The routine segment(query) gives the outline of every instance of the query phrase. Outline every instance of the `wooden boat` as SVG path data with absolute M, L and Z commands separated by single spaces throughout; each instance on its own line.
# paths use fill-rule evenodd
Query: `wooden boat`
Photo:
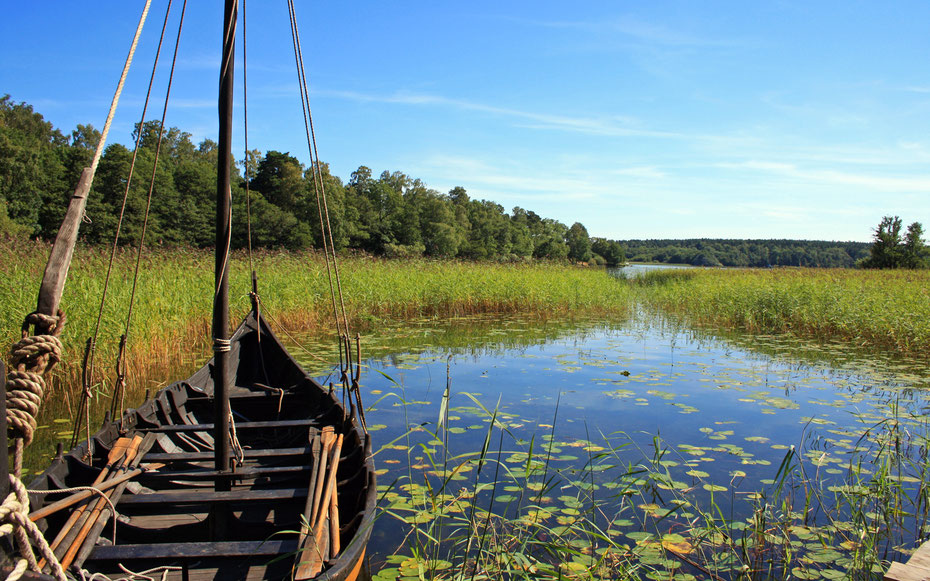
M 256 297 L 251 312 L 230 336 L 227 287 L 229 219 L 229 164 L 218 163 L 216 288 L 213 325 L 214 357 L 191 377 L 160 390 L 139 407 L 109 420 L 88 440 L 67 453 L 59 453 L 48 468 L 30 484 L 31 516 L 70 576 L 117 578 L 148 570 L 147 578 L 186 579 L 301 579 L 350 580 L 369 576 L 364 556 L 373 521 L 376 489 L 371 447 L 359 401 L 340 402 L 335 392 L 312 379 L 288 353 L 261 316 Z M 219 159 L 230 159 L 230 130 L 236 1 L 226 0 L 225 42 L 221 77 Z M 52 273 L 58 295 L 50 299 L 40 291 L 39 312 L 56 312 L 64 275 Z M 69 491 L 67 495 L 53 492 L 92 485 L 104 493 Z M 69 211 L 72 220 L 79 220 L 83 210 Z M 48 566 L 36 578 L 50 578 Z
M 214 384 L 211 374 L 213 360 L 186 380 L 174 383 L 118 421 L 109 422 L 92 437 L 92 460 L 86 461 L 86 443 L 55 459 L 50 467 L 30 485 L 31 489 L 49 490 L 88 485 L 105 469 L 119 439 L 142 435 L 141 466 L 155 464 L 158 469 L 142 471 L 111 499 L 120 515 L 115 531 L 101 517 L 90 531 L 100 537 L 77 548 L 75 566 L 113 576 L 123 573 L 119 565 L 136 572 L 167 566 L 176 567 L 177 579 L 263 579 L 292 577 L 301 560 L 311 561 L 315 555 L 300 551 L 299 535 L 310 495 L 323 496 L 317 469 L 324 450 L 313 450 L 312 440 L 328 426 L 343 437 L 335 482 L 337 515 L 339 551 L 318 579 L 353 579 L 359 576 L 372 523 L 376 491 L 370 441 L 332 392 L 311 379 L 286 351 L 258 313 L 253 310 L 231 337 L 229 400 L 242 459 L 228 477 L 228 490 L 215 491 L 214 446 Z M 58 511 L 38 521 L 46 526 L 46 537 L 51 543 L 74 511 Z M 32 495 L 32 507 L 46 507 L 61 495 Z M 331 542 L 331 537 L 317 539 L 322 552 Z M 210 531 L 218 519 L 225 522 L 217 535 Z

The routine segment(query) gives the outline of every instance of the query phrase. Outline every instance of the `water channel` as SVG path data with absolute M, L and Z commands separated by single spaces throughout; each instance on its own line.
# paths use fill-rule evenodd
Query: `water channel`
M 930 382 L 925 363 L 871 355 L 840 344 L 821 345 L 784 337 L 698 331 L 673 323 L 656 314 L 638 311 L 623 319 L 495 317 L 407 321 L 365 338 L 364 396 L 375 441 L 384 513 L 377 523 L 370 548 L 376 562 L 399 549 L 409 555 L 419 541 L 410 531 L 427 527 L 444 513 L 461 511 L 456 494 L 514 524 L 529 515 L 547 522 L 547 532 L 568 534 L 583 519 L 624 547 L 659 546 L 659 554 L 643 551 L 638 557 L 657 567 L 681 568 L 682 563 L 661 550 L 664 537 L 685 543 L 687 559 L 711 566 L 721 578 L 732 578 L 749 558 L 744 537 L 740 550 L 705 550 L 722 526 L 731 539 L 753 529 L 753 520 L 777 503 L 783 521 L 758 527 L 775 548 L 794 554 L 792 575 L 802 578 L 840 578 L 857 567 L 881 568 L 860 554 L 867 550 L 888 559 L 924 536 L 927 492 L 924 488 L 928 434 L 925 413 Z M 492 445 L 482 473 L 476 458 L 488 437 Z M 899 505 L 893 515 L 882 511 L 889 501 Z M 450 388 L 445 410 L 442 396 Z

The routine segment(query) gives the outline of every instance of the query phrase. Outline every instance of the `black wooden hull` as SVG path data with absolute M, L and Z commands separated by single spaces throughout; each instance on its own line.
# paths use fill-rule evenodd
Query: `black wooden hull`
M 114 545 L 111 518 L 95 545 L 87 544 L 82 568 L 114 577 L 123 573 L 121 566 L 136 572 L 159 567 L 178 567 L 168 578 L 187 579 L 290 579 L 298 550 L 298 534 L 306 504 L 313 462 L 308 437 L 311 429 L 332 426 L 344 437 L 336 479 L 342 552 L 327 564 L 317 579 L 338 580 L 356 578 L 364 566 L 365 550 L 373 521 L 376 488 L 370 441 L 331 392 L 308 376 L 282 346 L 258 314 L 252 312 L 233 334 L 229 371 L 231 378 L 230 403 L 235 422 L 235 433 L 245 457 L 229 482 L 229 490 L 216 492 L 212 433 L 214 416 L 213 385 L 209 363 L 185 381 L 174 383 L 116 422 L 109 422 L 92 437 L 93 461 L 85 462 L 86 442 L 59 458 L 29 486 L 35 491 L 89 485 L 100 472 L 113 445 L 122 436 L 155 434 L 151 448 L 145 454 L 141 465 L 159 463 L 165 466 L 136 476 L 117 502 L 118 520 Z M 39 520 L 49 541 L 55 538 L 69 516 L 71 508 Z M 32 495 L 32 510 L 60 499 L 62 495 Z

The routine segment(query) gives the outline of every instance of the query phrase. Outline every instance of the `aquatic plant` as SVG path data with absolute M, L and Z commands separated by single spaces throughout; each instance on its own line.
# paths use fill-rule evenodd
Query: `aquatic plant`
M 930 271 L 893 270 L 889 271 L 778 268 L 774 269 L 686 269 L 657 271 L 630 280 L 628 284 L 639 290 L 637 295 L 640 300 L 666 312 L 682 316 L 692 323 L 735 327 L 756 333 L 787 333 L 824 340 L 841 340 L 854 344 L 920 355 L 930 352 Z

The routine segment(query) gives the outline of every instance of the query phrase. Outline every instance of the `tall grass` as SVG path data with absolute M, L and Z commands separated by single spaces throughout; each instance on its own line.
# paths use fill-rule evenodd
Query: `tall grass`
M 340 258 L 340 281 L 349 318 L 355 330 L 375 331 L 379 320 L 417 316 L 458 316 L 482 313 L 532 313 L 542 317 L 578 312 L 626 312 L 630 295 L 599 270 L 547 264 L 520 265 L 419 260 L 388 261 L 362 256 Z M 170 373 L 188 369 L 207 358 L 213 286 L 213 257 L 210 251 L 155 249 L 144 254 L 129 336 L 129 388 L 158 387 Z M 290 330 L 332 333 L 335 327 L 329 277 L 322 255 L 318 253 L 260 252 L 254 258 L 263 305 L 278 324 Z M 61 304 L 69 319 L 62 338 L 67 348 L 52 385 L 52 390 L 70 392 L 76 383 L 85 342 L 94 333 L 110 251 L 104 247 L 78 247 Z M 35 308 L 36 295 L 50 247 L 44 243 L 0 241 L 0 261 L 6 269 L 0 280 L 0 338 L 6 346 L 18 339 L 23 316 Z M 126 248 L 117 253 L 98 342 L 100 367 L 112 366 L 119 337 L 124 332 L 136 254 Z M 230 288 L 234 321 L 249 309 L 250 272 L 245 256 L 238 254 L 232 262 Z
M 862 346 L 882 348 L 910 355 L 926 355 L 930 349 L 930 271 L 889 271 L 830 269 L 696 269 L 654 272 L 631 281 L 642 301 L 668 312 L 677 313 L 696 323 L 735 327 L 758 333 L 793 333 L 799 336 L 820 339 L 836 339 Z

